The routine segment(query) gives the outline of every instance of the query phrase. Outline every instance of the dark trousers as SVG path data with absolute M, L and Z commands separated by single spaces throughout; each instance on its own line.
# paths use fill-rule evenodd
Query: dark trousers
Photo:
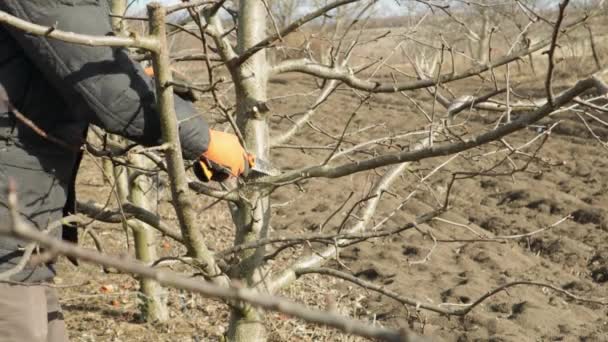
M 62 312 L 58 300 L 56 290 L 52 287 L 40 285 L 13 285 L 5 283 L 0 283 L 0 342 L 68 342 L 68 337 Z
M 29 148 L 10 139 L 11 130 L 2 124 L 0 119 L 0 226 L 9 223 L 6 185 L 11 178 L 17 185 L 18 205 L 22 220 L 31 226 L 43 230 L 50 224 L 60 219 L 67 199 L 67 186 L 71 180 L 75 156 L 54 151 L 51 147 Z M 48 286 L 39 285 L 40 282 L 49 282 L 55 273 L 51 265 L 41 265 L 37 267 L 27 266 L 20 272 L 11 277 L 11 281 L 24 282 L 22 286 L 0 282 L 0 342 L 68 342 L 65 325 L 55 289 Z M 28 242 L 6 236 L 0 236 L 0 273 L 10 270 L 21 260 L 23 248 Z M 55 229 L 48 233 L 61 239 L 61 229 Z
M 21 214 L 22 220 L 31 226 L 40 230 L 46 230 L 48 225 L 56 222 L 62 218 L 67 199 L 68 187 L 72 177 L 76 156 L 60 151 L 54 151 L 51 146 L 47 148 L 37 146 L 29 147 L 19 143 L 0 139 L 0 225 L 9 223 L 7 196 L 7 184 L 11 178 L 15 183 L 18 197 L 18 208 Z M 29 242 L 6 236 L 0 236 L 0 273 L 13 268 L 21 259 L 21 251 Z M 34 268 L 28 266 L 10 279 L 19 282 L 36 283 L 50 280 L 55 275 L 53 270 L 45 265 Z M 60 239 L 62 235 L 61 226 L 47 233 Z M 0 126 L 0 133 L 7 128 Z

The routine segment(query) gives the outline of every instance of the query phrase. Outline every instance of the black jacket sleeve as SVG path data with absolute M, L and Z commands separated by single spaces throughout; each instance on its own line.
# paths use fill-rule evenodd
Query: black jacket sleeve
M 105 47 L 88 47 L 30 35 L 7 27 L 31 61 L 35 64 L 43 75 L 61 95 L 77 118 L 99 125 L 112 133 L 118 134 L 145 145 L 154 145 L 161 142 L 159 111 L 156 109 L 154 89 L 150 78 L 145 75 L 140 65 L 129 58 L 126 49 Z M 38 0 L 34 1 L 12 0 L 1 0 L 0 9 L 20 18 L 40 25 L 53 26 L 61 30 L 94 35 L 111 35 L 111 29 L 106 0 Z M 208 127 L 206 121 L 195 110 L 192 104 L 176 96 L 175 103 L 183 152 L 186 159 L 196 159 L 208 146 Z

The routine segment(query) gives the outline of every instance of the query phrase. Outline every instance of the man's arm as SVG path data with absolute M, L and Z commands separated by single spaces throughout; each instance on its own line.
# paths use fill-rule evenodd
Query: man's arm
M 155 145 L 161 142 L 160 123 L 160 115 L 156 108 L 154 89 L 149 77 L 144 74 L 142 68 L 128 57 L 126 50 L 106 47 L 89 47 L 28 35 L 20 31 L 9 29 L 27 55 L 40 71 L 61 94 L 75 115 L 82 119 L 101 126 L 110 132 L 124 136 L 144 145 Z M 41 25 L 52 26 L 62 30 L 94 35 L 106 35 L 112 33 L 105 0 L 40 0 L 34 1 L 12 0 L 1 0 L 0 9 L 21 18 Z M 201 154 L 207 150 L 209 139 L 209 130 L 205 121 L 195 110 L 192 104 L 176 96 L 175 103 L 178 120 L 180 124 L 180 135 L 184 156 L 189 159 L 198 159 Z

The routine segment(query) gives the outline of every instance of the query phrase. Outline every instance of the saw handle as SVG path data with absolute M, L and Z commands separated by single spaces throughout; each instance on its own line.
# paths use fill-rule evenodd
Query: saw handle
M 201 157 L 198 161 L 194 163 L 193 170 L 198 179 L 204 182 L 208 182 L 213 181 L 222 182 L 226 180 L 233 175 L 230 169 L 204 157 Z M 255 156 L 251 154 L 245 154 L 245 162 L 246 168 L 242 175 L 243 176 L 248 176 L 249 170 L 255 166 Z

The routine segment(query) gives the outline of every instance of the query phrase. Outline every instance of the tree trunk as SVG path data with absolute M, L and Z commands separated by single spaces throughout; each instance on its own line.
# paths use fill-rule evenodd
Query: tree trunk
M 111 13 L 114 15 L 111 19 L 113 30 L 117 33 L 121 33 L 126 31 L 126 27 L 125 22 L 122 18 L 115 16 L 124 16 L 127 8 L 127 0 L 111 0 Z
M 188 187 L 178 130 L 178 124 L 175 112 L 173 87 L 167 85 L 173 80 L 170 69 L 169 52 L 166 39 L 165 9 L 157 2 L 147 5 L 150 22 L 150 34 L 159 40 L 158 50 L 153 52 L 153 63 L 157 93 L 158 107 L 161 113 L 161 129 L 163 141 L 170 146 L 165 153 L 173 203 L 188 254 L 203 264 L 203 268 L 206 274 L 214 283 L 228 286 L 228 279 L 221 275 L 221 271 L 217 265 L 212 254 L 206 246 L 202 232 L 196 224 L 197 215 L 192 204 L 194 200 Z
M 261 50 L 241 65 L 234 73 L 236 80 L 237 121 L 239 128 L 243 134 L 248 151 L 253 152 L 257 158 L 268 160 L 269 154 L 269 140 L 266 107 L 268 68 L 265 50 Z M 243 203 L 233 206 L 233 218 L 237 230 L 235 244 L 239 244 L 266 236 L 268 232 L 270 208 L 269 198 L 258 193 L 254 192 L 247 194 L 253 206 Z M 252 0 L 239 2 L 239 15 L 238 52 L 241 53 L 265 38 L 267 16 L 263 1 L 259 0 Z M 233 309 L 227 339 L 233 342 L 257 342 L 266 340 L 266 331 L 263 321 L 263 315 L 261 311 L 251 308 L 244 309 Z M 265 250 L 264 247 L 243 252 L 239 256 L 242 261 L 237 268 L 233 277 L 237 278 L 246 283 L 247 287 L 255 287 L 261 280 L 262 266 L 262 259 Z
M 489 29 L 490 23 L 489 10 L 483 9 L 481 14 L 482 16 L 482 24 L 479 36 L 478 48 L 476 57 L 480 64 L 486 64 L 489 60 L 489 50 L 490 38 Z
M 148 322 L 165 322 L 168 318 L 168 311 L 166 305 L 166 293 L 160 285 L 153 279 L 140 279 L 140 289 L 141 311 L 142 319 Z M 133 231 L 135 251 L 137 259 L 145 263 L 149 263 L 157 260 L 157 253 L 156 249 L 157 245 L 156 232 L 152 227 L 138 220 L 130 220 L 129 225 Z M 141 173 L 137 174 L 137 169 L 131 169 L 131 177 L 132 179 L 130 195 L 131 202 L 136 205 L 152 212 L 157 212 L 157 199 L 156 201 L 157 190 L 149 176 Z M 142 155 L 136 154 L 130 157 L 130 161 L 134 166 L 144 168 L 153 168 L 155 164 Z
M 126 10 L 127 0 L 110 0 L 110 12 L 114 15 L 123 15 Z M 124 31 L 124 29 L 121 18 L 111 17 L 112 28 L 115 33 L 119 34 Z M 108 159 L 103 159 L 103 169 L 104 173 L 110 175 L 114 174 L 112 161 Z M 109 135 L 108 138 L 111 139 L 119 139 L 118 136 Z M 110 184 L 114 181 L 108 176 Z
M 118 205 L 122 205 L 124 203 L 128 200 L 129 192 L 128 175 L 126 166 L 117 165 L 113 165 L 113 177 L 114 179 Z M 127 231 L 127 222 L 123 221 L 123 226 Z

